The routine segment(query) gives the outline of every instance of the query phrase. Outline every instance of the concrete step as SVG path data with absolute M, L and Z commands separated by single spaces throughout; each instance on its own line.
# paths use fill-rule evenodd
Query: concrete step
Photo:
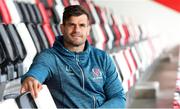
M 134 98 L 137 99 L 156 99 L 157 96 L 159 91 L 159 82 L 155 81 L 150 81 L 152 82 L 145 82 L 137 84 L 134 89 L 135 90 L 133 96 L 134 94 Z

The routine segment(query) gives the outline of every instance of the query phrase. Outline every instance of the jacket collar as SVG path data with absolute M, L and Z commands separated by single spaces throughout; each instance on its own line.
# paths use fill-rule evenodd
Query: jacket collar
M 78 56 L 79 60 L 83 60 L 88 58 L 86 57 L 89 57 L 90 49 L 91 51 L 91 46 L 86 39 L 85 46 L 85 47 L 84 51 L 79 53 L 73 52 L 64 47 L 63 41 L 63 39 L 64 41 L 63 36 L 57 36 L 55 41 L 53 45 L 53 48 L 59 53 L 64 56 L 67 56 L 69 58 L 77 58 Z

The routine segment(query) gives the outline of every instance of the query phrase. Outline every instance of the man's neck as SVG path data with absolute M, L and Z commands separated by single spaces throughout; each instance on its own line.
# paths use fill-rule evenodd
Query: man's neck
M 72 52 L 77 52 L 75 53 L 83 52 L 85 47 L 85 44 L 78 46 L 74 46 L 68 45 L 64 43 L 64 47 L 66 48 Z

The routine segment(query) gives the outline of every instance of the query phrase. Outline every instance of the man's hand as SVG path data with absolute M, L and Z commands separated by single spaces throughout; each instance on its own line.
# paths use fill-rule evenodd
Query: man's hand
M 27 77 L 23 82 L 20 90 L 20 93 L 23 93 L 27 91 L 30 91 L 32 96 L 35 98 L 38 96 L 38 92 L 42 89 L 42 86 L 35 78 L 31 77 Z

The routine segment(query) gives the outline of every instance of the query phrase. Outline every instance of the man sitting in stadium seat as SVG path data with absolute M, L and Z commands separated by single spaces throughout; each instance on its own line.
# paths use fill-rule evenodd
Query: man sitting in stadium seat
M 82 7 L 78 5 L 73 5 L 65 8 L 63 15 L 63 24 L 61 24 L 61 30 L 64 36 L 58 36 L 52 48 L 45 50 L 38 55 L 34 60 L 29 70 L 22 78 L 22 86 L 20 92 L 22 93 L 28 91 L 30 91 L 33 97 L 37 97 L 40 89 L 41 91 L 42 83 L 47 85 L 58 108 L 124 108 L 126 99 L 124 91 L 120 81 L 118 78 L 118 73 L 112 60 L 110 56 L 105 52 L 96 48 L 92 47 L 87 41 L 87 37 L 90 31 L 90 20 L 89 13 Z

